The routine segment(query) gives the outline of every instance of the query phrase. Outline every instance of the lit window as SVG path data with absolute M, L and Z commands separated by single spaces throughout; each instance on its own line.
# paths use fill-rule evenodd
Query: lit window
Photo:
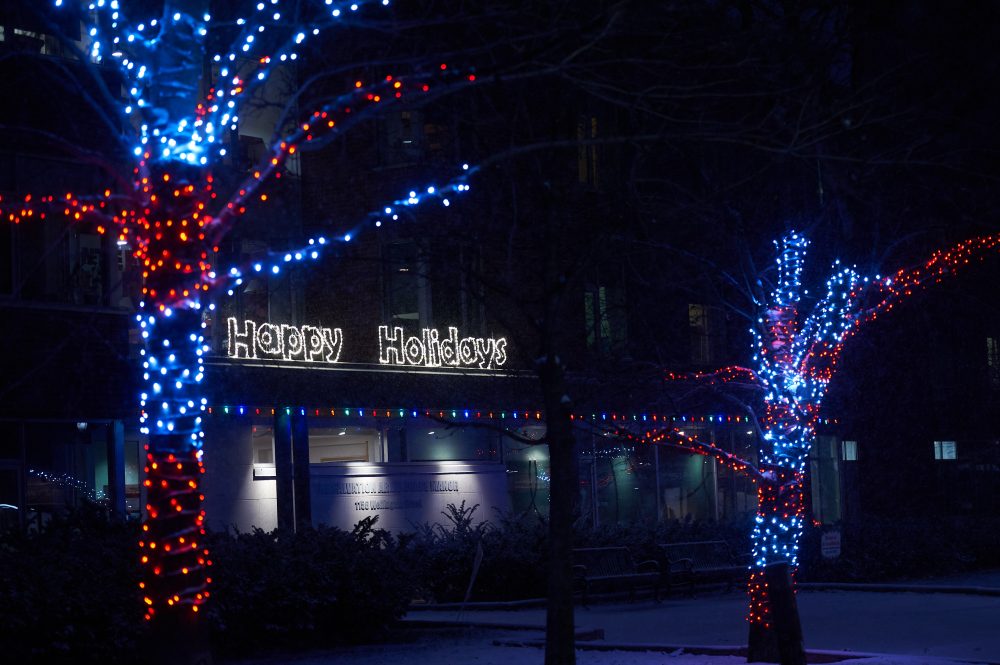
M 843 461 L 857 461 L 858 445 L 857 441 L 853 440 L 843 440 L 841 449 Z
M 956 441 L 933 441 L 934 451 L 934 460 L 956 460 Z
M 251 430 L 251 436 L 253 452 L 253 463 L 257 465 L 262 465 L 273 466 L 275 462 L 274 449 L 273 428 L 269 426 L 262 426 L 254 425 Z
M 381 441 L 379 431 L 371 428 L 341 426 L 343 427 L 319 427 L 309 428 L 309 464 L 336 462 L 381 462 Z

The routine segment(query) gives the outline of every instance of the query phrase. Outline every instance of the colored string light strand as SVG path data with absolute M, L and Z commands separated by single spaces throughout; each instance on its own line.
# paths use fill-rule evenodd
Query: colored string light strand
M 395 407 L 304 407 L 227 404 L 206 405 L 206 413 L 216 416 L 272 416 L 281 411 L 291 416 L 293 411 L 303 416 L 316 416 L 372 418 L 407 418 L 430 417 L 438 419 L 506 419 L 543 420 L 544 414 L 540 409 L 481 409 L 469 408 L 451 409 Z M 650 413 L 622 413 L 605 411 L 586 414 L 570 414 L 571 422 L 583 422 L 632 424 L 651 423 L 683 423 L 692 425 L 709 424 L 746 424 L 751 421 L 747 416 L 718 414 L 704 415 L 689 414 L 679 415 L 669 415 Z
M 71 192 L 61 195 L 36 196 L 28 194 L 13 200 L 10 196 L 0 195 L 0 217 L 15 225 L 36 219 L 40 221 L 53 217 L 63 217 L 69 223 L 81 225 L 89 225 L 103 235 L 110 227 L 123 225 L 127 217 L 134 216 L 134 202 L 128 197 L 113 194 L 110 190 L 106 190 L 99 196 L 79 196 Z
M 690 453 L 713 458 L 719 463 L 733 471 L 749 478 L 755 482 L 763 478 L 754 464 L 718 447 L 714 443 L 706 442 L 675 427 L 669 427 L 664 429 L 646 431 L 638 433 L 622 428 L 605 429 L 601 432 L 620 439 L 643 445 L 658 445 L 683 450 Z
M 298 46 L 362 4 L 325 1 L 312 6 L 296 4 L 295 25 L 285 20 L 282 0 L 260 0 L 230 27 L 213 21 L 212 16 L 170 7 L 163 15 L 138 24 L 124 14 L 119 0 L 94 0 L 78 15 L 87 25 L 83 58 L 114 60 L 122 73 L 126 100 L 110 102 L 127 131 L 132 130 L 133 188 L 125 195 L 63 200 L 25 198 L 4 206 L 4 215 L 15 224 L 59 211 L 74 222 L 97 224 L 99 230 L 115 229 L 141 265 L 143 284 L 138 319 L 143 341 L 143 389 L 139 400 L 141 429 L 148 437 L 146 465 L 147 495 L 142 550 L 144 599 L 148 618 L 177 605 L 196 611 L 207 596 L 209 554 L 197 545 L 205 521 L 199 484 L 202 472 L 202 418 L 207 406 L 203 393 L 205 343 L 200 309 L 207 292 L 230 280 L 232 269 L 219 278 L 214 262 L 222 241 L 237 218 L 246 213 L 251 199 L 266 200 L 260 184 L 281 177 L 283 164 L 298 150 L 333 139 L 383 101 L 401 100 L 406 92 L 430 93 L 430 83 L 390 76 L 366 86 L 358 82 L 348 94 L 339 96 L 276 141 L 267 161 L 230 196 L 220 197 L 211 170 L 227 152 L 220 133 L 238 129 L 240 105 L 283 62 L 298 58 Z M 389 219 L 426 198 L 448 204 L 447 196 L 469 188 L 465 181 L 425 189 L 387 207 Z M 203 56 L 211 37 L 224 37 L 227 29 L 238 37 L 230 52 L 218 53 L 219 81 L 204 81 Z M 437 94 L 440 82 L 469 84 L 476 78 L 442 64 L 433 77 Z M 55 7 L 85 5 L 54 0 Z
M 230 80 L 229 98 L 220 121 L 222 125 L 235 121 L 235 116 L 230 115 L 239 96 L 248 96 L 265 82 L 273 70 L 268 65 L 298 60 L 298 48 L 311 36 L 315 36 L 341 19 L 357 11 L 365 4 L 388 6 L 388 0 L 366 3 L 341 3 L 327 2 L 327 21 L 306 23 L 282 23 L 283 16 L 278 0 L 271 0 L 269 4 L 260 1 L 255 7 L 260 16 L 258 20 L 237 19 L 235 24 L 242 27 L 241 35 L 232 42 L 238 45 L 236 50 L 225 53 L 217 53 L 212 56 L 212 61 L 221 65 L 220 77 Z M 220 100 L 226 96 L 224 90 L 218 90 L 216 97 Z M 218 104 L 211 109 L 216 114 L 221 112 Z
M 231 266 L 221 275 L 208 275 L 219 283 L 228 286 L 227 294 L 231 296 L 236 293 L 235 288 L 243 283 L 249 273 L 278 274 L 287 267 L 308 260 L 318 260 L 324 256 L 324 251 L 336 245 L 354 241 L 366 228 L 381 228 L 386 221 L 398 221 L 402 212 L 428 202 L 435 201 L 448 208 L 451 204 L 450 195 L 459 195 L 472 189 L 466 181 L 475 170 L 463 165 L 464 173 L 444 185 L 430 185 L 418 190 L 410 190 L 406 196 L 367 214 L 363 221 L 347 232 L 332 237 L 320 236 L 309 238 L 305 245 L 295 249 L 270 253 L 267 260 L 247 261 L 241 264 Z
M 213 57 L 216 62 L 241 63 L 247 60 L 257 63 L 258 69 L 248 82 L 238 75 L 232 75 L 229 99 L 224 88 L 214 90 L 213 103 L 186 110 L 179 115 L 164 99 L 196 98 L 192 82 L 199 81 L 201 64 L 195 54 L 201 50 L 189 48 L 192 43 L 204 44 L 212 22 L 211 14 L 196 16 L 178 10 L 142 23 L 129 23 L 118 0 L 99 0 L 91 3 L 81 17 L 87 24 L 88 56 L 96 62 L 103 62 L 107 48 L 123 75 L 129 99 L 121 108 L 123 115 L 141 114 L 139 145 L 134 148 L 134 155 L 140 156 L 148 144 L 158 144 L 161 157 L 194 164 L 207 164 L 213 156 L 205 153 L 210 147 L 218 157 L 225 155 L 224 143 L 215 139 L 216 130 L 223 127 L 234 128 L 238 118 L 235 98 L 263 83 L 271 70 L 260 65 L 270 64 L 273 56 L 278 63 L 297 59 L 296 49 L 307 39 L 337 24 L 339 18 L 356 11 L 364 4 L 388 5 L 388 0 L 366 3 L 327 3 L 317 15 L 327 17 L 306 25 L 282 21 L 279 0 L 251 4 L 257 10 L 250 18 L 237 18 L 235 22 L 242 30 L 234 51 Z M 172 48 L 175 57 L 158 58 L 153 54 Z M 231 75 L 227 64 L 220 71 L 221 78 L 228 79 Z M 54 7 L 65 8 L 67 3 L 55 0 Z M 272 49 L 270 54 L 257 55 L 260 49 Z M 178 89 L 164 97 L 164 90 Z
M 753 332 L 758 378 L 764 390 L 765 412 L 761 422 L 760 472 L 764 482 L 758 483 L 758 510 L 752 536 L 754 569 L 749 586 L 751 622 L 767 626 L 769 613 L 763 568 L 771 562 L 786 561 L 794 569 L 797 564 L 798 545 L 805 523 L 804 484 L 808 454 L 815 436 L 822 401 L 833 378 L 846 340 L 881 313 L 891 311 L 899 301 L 926 285 L 940 282 L 946 275 L 952 275 L 976 258 L 981 259 L 1000 248 L 1000 236 L 990 235 L 958 243 L 949 249 L 936 252 L 922 266 L 901 270 L 891 277 L 865 278 L 852 267 L 844 268 L 835 263 L 833 275 L 826 282 L 826 293 L 804 320 L 799 309 L 802 294 L 800 277 L 808 243 L 794 231 L 784 237 L 779 245 L 779 280 Z
M 71 489 L 82 494 L 89 500 L 96 503 L 100 503 L 106 501 L 108 497 L 103 490 L 93 488 L 83 481 L 75 477 L 68 474 L 59 474 L 28 468 L 28 475 L 35 477 L 49 484 L 65 488 Z
M 147 444 L 146 449 L 146 520 L 142 526 L 143 534 L 138 544 L 145 573 L 143 581 L 139 583 L 146 609 L 145 618 L 150 621 L 161 608 L 188 607 L 195 613 L 210 596 L 207 586 L 212 581 L 207 571 L 212 564 L 208 550 L 198 544 L 205 535 L 205 512 L 200 506 L 204 498 L 199 489 L 200 476 L 205 473 L 200 450 L 181 454 L 152 452 Z
M 421 95 L 428 95 L 432 89 L 443 92 L 456 90 L 455 80 L 466 83 L 476 80 L 473 74 L 462 74 L 442 62 L 434 78 L 422 77 L 415 78 L 387 75 L 374 84 L 366 85 L 360 80 L 355 81 L 353 89 L 316 109 L 282 138 L 275 142 L 269 154 L 238 187 L 234 196 L 221 208 L 213 220 L 213 240 L 222 237 L 235 217 L 245 212 L 248 204 L 255 196 L 259 186 L 274 174 L 280 175 L 279 168 L 300 149 L 316 148 L 337 137 L 367 118 L 367 114 L 384 101 L 401 101 L 408 90 Z M 468 189 L 467 178 L 477 170 L 465 164 L 462 168 L 465 172 L 449 184 L 412 190 L 408 197 L 394 202 L 394 206 L 415 205 L 421 197 L 438 192 L 443 205 L 449 206 L 451 201 L 442 195 L 451 192 L 459 193 Z M 377 226 L 381 224 L 380 214 L 372 213 Z M 264 201 L 268 195 L 263 194 L 258 197 Z M 396 214 L 391 210 L 387 215 L 391 217 Z
M 731 365 L 711 372 L 698 372 L 678 373 L 667 370 L 664 374 L 664 380 L 669 381 L 691 381 L 703 383 L 711 383 L 715 382 L 728 383 L 760 384 L 756 373 L 751 369 L 735 365 Z

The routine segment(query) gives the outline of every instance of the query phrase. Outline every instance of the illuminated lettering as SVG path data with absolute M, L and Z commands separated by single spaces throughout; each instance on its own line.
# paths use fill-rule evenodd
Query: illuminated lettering
M 227 320 L 228 344 L 228 356 L 235 358 L 256 358 L 255 323 L 251 321 L 244 321 L 242 332 L 238 329 L 238 322 L 234 317 Z
M 227 322 L 228 340 L 228 356 L 235 358 L 338 363 L 343 345 L 343 334 L 340 328 L 328 328 L 308 325 L 302 326 L 293 326 L 285 324 L 257 323 L 248 320 L 241 323 L 234 318 L 229 318 Z
M 379 352 L 379 363 L 385 365 L 437 367 L 477 367 L 481 369 L 495 369 L 504 365 L 507 359 L 505 338 L 460 337 L 457 327 L 449 327 L 447 336 L 443 338 L 438 330 L 429 328 L 422 329 L 419 336 L 406 336 L 402 327 L 396 327 L 380 326 L 378 330 Z

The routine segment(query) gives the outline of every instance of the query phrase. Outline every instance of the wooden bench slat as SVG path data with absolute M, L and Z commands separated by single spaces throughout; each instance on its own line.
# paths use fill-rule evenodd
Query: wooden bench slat
M 574 573 L 582 587 L 584 605 L 586 605 L 588 596 L 592 586 L 610 586 L 627 585 L 631 595 L 637 585 L 653 586 L 658 600 L 660 575 L 658 563 L 654 561 L 644 562 L 637 566 L 626 547 L 605 547 L 603 548 L 577 548 L 573 550 Z M 639 568 L 651 568 L 657 569 L 651 572 L 641 572 Z
M 693 583 L 695 579 L 699 581 L 716 581 L 722 578 L 731 588 L 734 582 L 744 577 L 748 571 L 748 567 L 738 561 L 725 541 L 696 541 L 688 542 L 659 544 L 658 546 L 664 554 L 668 568 L 672 569 L 677 564 L 687 569 Z

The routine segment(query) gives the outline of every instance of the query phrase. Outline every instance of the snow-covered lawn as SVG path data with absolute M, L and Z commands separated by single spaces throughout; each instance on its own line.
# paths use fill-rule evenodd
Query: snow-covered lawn
M 241 665 L 381 665 L 543 665 L 543 652 L 539 648 L 495 645 L 495 641 L 537 639 L 538 635 L 497 631 L 429 631 L 411 643 L 365 646 L 297 655 L 277 656 L 239 661 Z M 699 655 L 665 652 L 599 651 L 582 649 L 577 651 L 577 664 L 582 665 L 744 665 L 746 659 L 737 656 Z M 962 661 L 937 659 L 923 656 L 876 656 L 849 659 L 845 662 L 851 665 L 956 665 Z

